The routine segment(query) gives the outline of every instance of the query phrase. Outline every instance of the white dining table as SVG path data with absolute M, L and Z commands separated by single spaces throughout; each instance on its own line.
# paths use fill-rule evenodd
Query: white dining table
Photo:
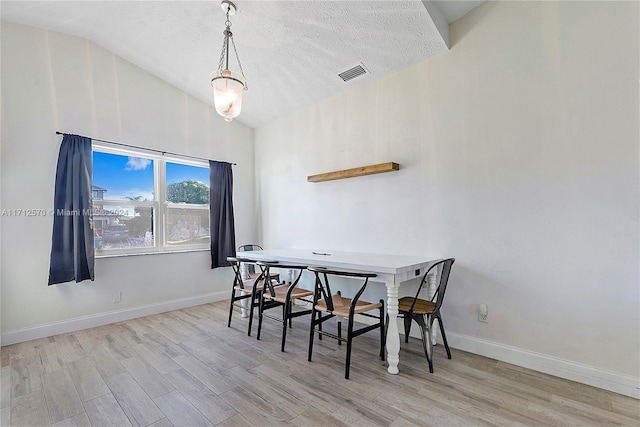
M 374 273 L 378 276 L 370 281 L 385 284 L 387 293 L 387 301 L 386 308 L 389 319 L 396 319 L 398 312 L 398 292 L 402 283 L 424 275 L 428 268 L 439 260 L 426 256 L 362 253 L 327 250 L 301 249 L 268 249 L 259 251 L 247 251 L 238 253 L 238 257 L 249 259 L 255 261 L 276 261 L 286 264 L 313 266 L 319 266 L 346 271 Z M 398 374 L 400 339 L 397 321 L 389 321 L 386 343 L 388 368 L 389 374 Z M 435 273 L 432 278 L 430 272 L 429 283 L 429 296 L 435 291 Z

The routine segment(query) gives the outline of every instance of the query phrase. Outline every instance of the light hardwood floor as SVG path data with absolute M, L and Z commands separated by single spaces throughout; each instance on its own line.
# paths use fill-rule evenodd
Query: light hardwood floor
M 640 425 L 639 401 L 634 399 L 453 349 L 453 360 L 447 360 L 442 346 L 436 347 L 434 361 L 435 373 L 430 375 L 420 340 L 411 338 L 408 344 L 402 343 L 400 375 L 389 375 L 377 355 L 379 333 L 375 331 L 354 339 L 350 381 L 343 378 L 345 345 L 339 348 L 334 340 L 315 341 L 313 362 L 307 362 L 308 318 L 296 318 L 287 341 L 287 352 L 280 353 L 280 331 L 278 323 L 266 318 L 261 341 L 246 335 L 247 320 L 235 312 L 231 329 L 226 326 L 227 302 L 219 302 L 8 346 L 1 348 L 1 426 L 8 426 L 188 426 L 272 426 L 287 425 L 310 426 L 517 426 L 571 426 Z

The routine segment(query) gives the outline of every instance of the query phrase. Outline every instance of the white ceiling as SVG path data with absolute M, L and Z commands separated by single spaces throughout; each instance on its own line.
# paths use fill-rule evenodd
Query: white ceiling
M 235 0 L 238 10 L 230 19 L 239 57 L 246 76 L 249 89 L 243 96 L 243 110 L 237 120 L 251 127 L 256 127 L 302 108 L 400 70 L 447 51 L 448 24 L 454 21 L 483 2 L 451 0 L 431 2 L 414 0 L 286 1 L 257 1 Z M 209 76 L 217 68 L 222 45 L 225 16 L 218 1 L 4 1 L 0 3 L 1 20 L 9 21 L 87 38 L 164 80 L 209 104 L 214 105 Z M 345 83 L 337 74 L 362 63 L 370 73 Z M 235 60 L 230 60 L 231 69 L 236 69 Z

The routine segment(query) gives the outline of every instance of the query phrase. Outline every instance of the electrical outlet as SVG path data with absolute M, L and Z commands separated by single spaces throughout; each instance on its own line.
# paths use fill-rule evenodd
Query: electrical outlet
M 120 291 L 115 291 L 117 292 L 113 292 L 112 298 L 112 302 L 115 303 L 120 303 L 122 299 L 122 292 Z
M 488 308 L 486 304 L 479 304 L 478 307 L 478 320 L 479 322 L 488 323 Z

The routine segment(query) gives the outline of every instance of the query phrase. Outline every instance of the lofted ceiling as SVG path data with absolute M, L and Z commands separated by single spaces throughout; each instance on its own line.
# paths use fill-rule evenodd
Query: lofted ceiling
M 482 3 L 478 1 L 449 0 L 445 1 L 385 0 L 316 1 L 312 0 L 282 1 L 258 1 L 236 0 L 237 12 L 230 18 L 236 46 L 249 89 L 244 95 L 242 113 L 236 120 L 254 128 L 295 111 L 448 51 L 448 25 Z M 3 1 L 0 5 L 0 13 L 3 20 L 83 37 L 90 40 L 208 104 L 213 105 L 213 96 L 210 84 L 210 73 L 217 69 L 222 45 L 225 16 L 218 1 Z M 369 72 L 345 83 L 337 74 L 361 64 Z M 237 69 L 232 58 L 230 69 Z

